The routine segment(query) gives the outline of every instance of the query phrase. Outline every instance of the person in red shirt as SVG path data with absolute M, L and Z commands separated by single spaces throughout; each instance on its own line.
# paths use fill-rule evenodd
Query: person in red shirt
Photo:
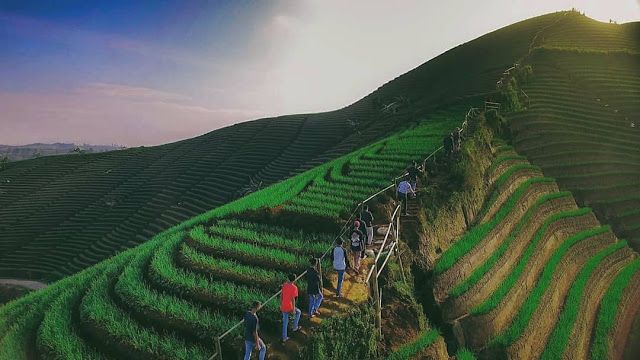
M 280 309 L 283 315 L 282 342 L 285 342 L 289 339 L 288 334 L 289 314 L 294 315 L 294 327 L 293 331 L 295 332 L 301 329 L 299 322 L 301 315 L 301 310 L 296 307 L 296 300 L 298 296 L 298 288 L 294 283 L 296 276 L 295 274 L 288 274 L 288 281 L 284 283 L 282 287 Z

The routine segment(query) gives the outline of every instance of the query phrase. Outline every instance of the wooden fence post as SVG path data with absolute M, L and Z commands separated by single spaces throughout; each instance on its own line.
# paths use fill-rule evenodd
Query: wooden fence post
M 215 348 L 216 346 L 217 358 L 219 360 L 223 360 L 221 345 L 220 337 L 216 337 Z
M 318 262 L 318 269 L 320 280 L 320 289 L 323 289 L 323 280 L 322 267 L 322 263 L 319 259 Z
M 398 261 L 401 269 L 401 273 L 403 280 L 403 281 L 406 285 L 407 282 L 404 269 L 399 249 L 400 239 L 399 240 L 400 232 L 400 218 L 398 215 L 396 229 L 396 241 L 398 245 L 395 249 L 395 254 Z
M 375 317 L 375 325 L 378 332 L 381 337 L 382 333 L 381 327 L 382 323 L 381 314 L 380 291 L 378 284 L 377 273 L 377 264 L 373 264 L 373 272 L 370 280 L 371 282 L 370 286 L 371 288 L 374 305 Z

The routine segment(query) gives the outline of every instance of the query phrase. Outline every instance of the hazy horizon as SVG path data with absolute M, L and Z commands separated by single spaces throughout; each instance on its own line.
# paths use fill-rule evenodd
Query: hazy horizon
M 107 3 L 69 0 L 50 5 L 34 1 L 10 1 L 0 4 L 0 38 L 2 53 L 0 60 L 0 144 L 19 145 L 38 143 L 122 144 L 126 146 L 157 145 L 195 136 L 235 123 L 270 116 L 332 110 L 351 104 L 390 80 L 458 45 L 510 24 L 535 16 L 574 7 L 597 20 L 623 22 L 640 20 L 640 0 L 591 1 L 587 0 L 491 0 L 483 2 L 454 0 L 440 6 L 440 2 L 410 1 L 391 2 L 358 0 L 346 3 L 334 1 L 290 1 L 258 2 L 192 1 L 188 2 L 116 1 Z

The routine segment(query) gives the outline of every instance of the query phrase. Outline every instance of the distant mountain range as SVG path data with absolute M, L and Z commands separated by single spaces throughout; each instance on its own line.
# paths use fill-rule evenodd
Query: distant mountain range
M 120 150 L 125 148 L 124 146 L 114 145 L 98 145 L 66 143 L 55 143 L 51 144 L 35 143 L 34 144 L 22 145 L 17 146 L 5 145 L 0 144 L 0 158 L 7 157 L 9 161 L 25 160 L 43 156 L 56 155 L 74 153 L 97 153 L 115 150 Z

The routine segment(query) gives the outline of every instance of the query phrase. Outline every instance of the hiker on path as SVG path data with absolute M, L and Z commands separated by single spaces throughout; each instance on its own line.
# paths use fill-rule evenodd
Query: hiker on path
M 462 130 L 458 127 L 456 127 L 456 128 L 452 134 L 453 144 L 453 150 L 456 154 L 457 153 L 460 151 L 461 147 L 461 132 Z
M 360 265 L 361 255 L 363 254 L 365 243 L 365 239 L 364 235 L 360 229 L 359 229 L 361 224 L 359 220 L 354 222 L 354 227 L 351 232 L 350 237 L 351 241 L 350 245 L 350 249 L 353 257 L 353 268 L 358 274 L 360 271 Z
M 259 319 L 256 313 L 262 305 L 258 300 L 252 303 L 251 308 L 245 313 L 244 318 L 245 330 L 244 334 L 245 340 L 245 351 L 244 360 L 250 360 L 253 349 L 260 351 L 259 352 L 259 360 L 264 360 L 265 358 L 267 349 L 265 344 L 258 334 L 259 328 Z
M 344 242 L 340 239 L 336 240 L 336 245 L 332 251 L 332 262 L 334 270 L 337 272 L 338 277 L 336 289 L 336 297 L 342 297 L 341 292 L 344 278 L 344 274 L 346 270 L 348 264 L 348 260 L 346 250 L 342 246 Z
M 357 228 L 362 234 L 362 237 L 363 245 L 361 257 L 364 258 L 364 253 L 365 249 L 364 248 L 365 246 L 368 242 L 368 237 L 365 223 L 359 216 L 356 220 L 359 224 Z
M 409 194 L 415 196 L 415 192 L 410 184 L 407 180 L 406 178 L 398 184 L 397 189 L 397 195 L 398 199 L 402 202 L 402 207 L 404 215 L 408 215 L 408 202 Z
M 417 191 L 417 180 L 420 173 L 420 171 L 418 167 L 416 162 L 414 161 L 412 165 L 407 169 L 409 180 L 414 192 Z
M 310 319 L 320 314 L 319 309 L 323 299 L 322 290 L 320 283 L 320 275 L 318 270 L 319 264 L 319 259 L 314 257 L 310 257 L 309 261 L 310 265 L 307 271 L 307 292 L 309 296 L 309 309 L 308 313 Z
M 374 239 L 373 224 L 374 219 L 373 215 L 370 211 L 368 205 L 364 205 L 364 206 L 360 214 L 360 220 L 364 223 L 366 232 L 367 240 L 367 245 L 372 245 Z
M 296 300 L 298 296 L 298 289 L 294 282 L 296 278 L 296 274 L 288 274 L 288 281 L 284 283 L 282 287 L 280 309 L 283 316 L 282 339 L 282 343 L 286 342 L 289 338 L 288 336 L 289 314 L 293 315 L 294 317 L 293 331 L 296 332 L 300 330 L 299 322 L 301 315 L 301 310 L 296 307 Z
M 448 158 L 452 153 L 453 151 L 453 137 L 452 133 L 447 134 L 443 139 L 443 146 L 445 154 Z

